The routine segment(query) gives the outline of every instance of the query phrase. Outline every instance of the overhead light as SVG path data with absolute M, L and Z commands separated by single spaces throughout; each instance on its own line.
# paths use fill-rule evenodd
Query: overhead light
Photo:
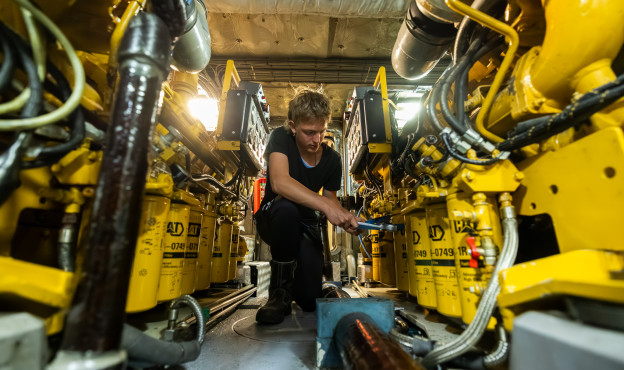
M 204 95 L 199 95 L 188 102 L 188 107 L 192 116 L 193 116 L 202 122 L 202 123 L 208 131 L 212 131 L 216 130 L 218 120 L 219 110 L 218 104 L 217 100 L 208 97 Z
M 402 128 L 407 122 L 415 117 L 418 113 L 420 111 L 421 105 L 419 101 L 411 101 L 409 102 L 401 102 L 396 105 L 398 109 L 395 114 L 395 117 L 397 121 L 398 128 Z

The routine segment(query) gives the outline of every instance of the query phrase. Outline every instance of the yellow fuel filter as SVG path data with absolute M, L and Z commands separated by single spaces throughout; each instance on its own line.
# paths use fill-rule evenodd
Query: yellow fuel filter
M 411 244 L 407 250 L 412 252 L 413 257 L 410 261 L 414 271 L 410 279 L 410 295 L 417 297 L 419 305 L 431 309 L 437 309 L 437 303 L 436 289 L 434 281 L 430 241 L 428 237 L 427 219 L 424 211 L 409 214 L 410 234 L 408 240 Z
M 203 213 L 202 208 L 194 206 L 191 209 L 188 227 L 187 245 L 186 245 L 184 265 L 181 284 L 182 285 L 181 294 L 192 294 L 195 290 L 196 276 L 199 244 L 201 237 Z
M 200 240 L 198 252 L 198 262 L 196 278 L 196 290 L 202 290 L 210 287 L 212 258 L 214 243 L 217 236 L 215 232 L 216 230 L 216 222 L 217 216 L 214 212 L 214 197 L 211 195 L 207 203 L 207 208 L 204 212 L 202 220 L 202 230 L 200 236 Z
M 184 260 L 186 247 L 187 231 L 190 215 L 190 205 L 179 203 L 173 203 L 168 214 L 165 235 L 163 241 L 163 258 L 158 293 L 158 301 L 164 301 L 174 299 L 181 295 L 181 281 L 184 264 Z
M 142 211 L 138 236 L 126 303 L 126 312 L 132 313 L 144 311 L 157 306 L 157 294 L 163 255 L 163 238 L 167 221 L 167 217 L 170 207 L 170 199 L 159 196 L 146 195 L 143 199 Z
M 409 282 L 408 259 L 406 237 L 406 229 L 394 233 L 394 243 L 396 279 L 396 283 L 398 291 L 409 292 Z M 397 224 L 404 224 L 404 217 L 400 216 L 396 216 L 392 218 L 392 223 Z
M 235 223 L 232 229 L 230 257 L 228 273 L 228 280 L 232 280 L 236 278 L 237 270 L 237 266 L 239 247 L 239 243 L 240 227 Z
M 395 262 L 394 249 L 394 240 L 392 232 L 382 231 L 378 233 L 380 238 L 379 245 L 379 259 L 380 281 L 384 284 L 394 286 L 396 283 Z
M 479 259 L 473 259 L 471 267 L 470 244 L 479 248 L 480 240 L 477 234 L 474 222 L 463 220 L 453 220 L 451 230 L 452 237 L 455 250 L 459 276 L 459 283 L 462 311 L 462 321 L 470 325 L 476 313 L 480 298 L 480 292 L 484 291 L 492 275 L 493 267 L 485 267 L 483 261 Z M 488 230 L 486 234 L 490 234 L 495 246 L 502 246 L 503 241 L 496 199 L 480 193 L 479 207 L 483 207 L 478 213 L 485 218 L 482 223 Z M 471 195 L 462 193 L 447 195 L 447 206 L 449 214 L 477 214 Z M 488 325 L 488 329 L 494 329 L 497 320 L 491 318 Z
M 372 245 L 372 257 L 373 269 L 372 267 L 373 275 L 373 281 L 380 281 L 380 251 L 379 231 L 375 230 L 371 230 L 370 234 L 370 238 Z
M 434 280 L 436 289 L 437 303 L 437 311 L 447 316 L 460 318 L 462 316 L 461 303 L 459 295 L 458 279 L 455 258 L 455 252 L 452 239 L 446 205 L 445 203 L 435 204 L 436 205 L 425 206 L 427 219 L 428 238 L 431 244 L 431 256 Z
M 212 258 L 211 282 L 219 283 L 228 281 L 230 254 L 232 229 L 233 227 L 232 222 L 225 218 L 218 227 L 217 234 L 217 238 L 215 241 Z

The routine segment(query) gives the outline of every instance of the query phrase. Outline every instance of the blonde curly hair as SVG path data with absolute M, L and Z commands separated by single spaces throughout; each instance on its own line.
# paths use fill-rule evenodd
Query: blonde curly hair
M 324 92 L 322 87 L 315 89 L 308 87 L 300 87 L 295 89 L 295 93 L 293 98 L 289 103 L 288 118 L 285 124 L 288 133 L 291 133 L 289 121 L 293 121 L 297 125 L 298 123 L 312 119 L 323 119 L 328 123 L 331 119 L 331 104 L 329 99 Z

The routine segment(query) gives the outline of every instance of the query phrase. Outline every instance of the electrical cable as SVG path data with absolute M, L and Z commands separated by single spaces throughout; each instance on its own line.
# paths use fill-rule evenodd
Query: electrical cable
M 453 157 L 463 162 L 468 164 L 481 165 L 490 165 L 500 160 L 500 153 L 497 157 L 483 160 L 478 160 L 468 158 L 455 151 L 453 147 L 448 134 L 444 132 L 441 136 L 447 148 L 448 153 Z
M 61 107 L 51 112 L 36 117 L 32 117 L 24 119 L 4 119 L 0 120 L 0 131 L 21 130 L 25 130 L 34 129 L 60 120 L 66 117 L 79 106 L 85 86 L 85 74 L 81 62 L 69 41 L 55 24 L 42 12 L 34 6 L 27 0 L 13 0 L 22 7 L 30 11 L 36 19 L 54 35 L 65 51 L 67 55 L 73 70 L 75 83 L 71 96 Z
M 28 84 L 30 91 L 29 97 L 24 105 L 20 116 L 24 119 L 29 119 L 36 116 L 43 106 L 43 89 L 36 66 L 30 54 L 30 50 L 24 45 L 22 38 L 5 25 L 0 22 L 0 27 L 2 30 L 5 37 L 15 46 L 15 50 L 25 72 L 26 72 L 28 79 Z
M 619 99 L 624 95 L 624 74 L 612 82 L 608 84 L 608 87 L 600 87 L 585 94 L 575 102 L 569 105 L 559 113 L 555 115 L 546 116 L 523 122 L 521 126 L 523 131 L 516 133 L 512 136 L 498 145 L 498 149 L 502 151 L 509 151 L 519 149 L 527 145 L 533 144 L 558 133 L 562 132 L 583 122 L 590 118 L 593 114 L 607 107 Z

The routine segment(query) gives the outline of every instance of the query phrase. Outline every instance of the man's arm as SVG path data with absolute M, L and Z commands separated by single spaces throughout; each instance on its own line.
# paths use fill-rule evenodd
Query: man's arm
M 269 171 L 271 186 L 272 190 L 283 197 L 303 206 L 323 212 L 331 223 L 344 229 L 348 232 L 353 232 L 357 231 L 357 219 L 349 212 L 340 206 L 334 191 L 333 200 L 328 196 L 322 196 L 312 191 L 290 176 L 288 158 L 285 154 L 278 152 L 274 152 L 269 155 Z

